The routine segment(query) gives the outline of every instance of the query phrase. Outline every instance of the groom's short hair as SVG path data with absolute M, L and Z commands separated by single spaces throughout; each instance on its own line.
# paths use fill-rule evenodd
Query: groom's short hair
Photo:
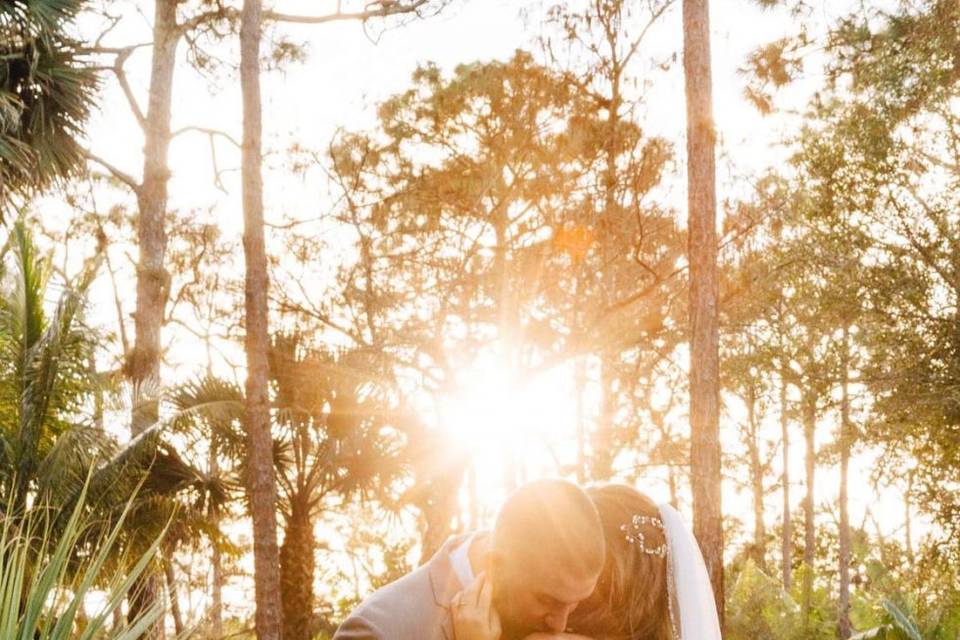
M 580 487 L 570 481 L 549 479 L 531 482 L 518 488 L 507 498 L 497 517 L 493 533 L 493 550 L 516 561 L 531 560 L 544 560 L 555 566 L 561 566 L 579 575 L 599 573 L 604 561 L 605 548 L 602 524 L 594 503 Z

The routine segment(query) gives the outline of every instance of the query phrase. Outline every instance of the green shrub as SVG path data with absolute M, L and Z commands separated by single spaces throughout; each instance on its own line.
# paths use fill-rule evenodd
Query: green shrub
M 797 601 L 797 594 L 785 593 L 779 581 L 761 571 L 752 560 L 746 560 L 728 596 L 726 619 L 726 639 L 731 640 L 826 640 L 835 638 L 834 624 L 824 606 L 825 595 L 815 588 L 813 608 L 810 618 L 805 625 L 801 613 L 801 608 Z M 798 584 L 802 581 L 802 570 L 797 573 L 796 579 Z

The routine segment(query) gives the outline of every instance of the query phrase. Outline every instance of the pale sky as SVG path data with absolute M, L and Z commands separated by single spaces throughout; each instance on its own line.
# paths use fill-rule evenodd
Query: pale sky
M 263 78 L 265 140 L 280 150 L 295 141 L 309 147 L 324 148 L 337 127 L 358 128 L 373 123 L 375 103 L 408 86 L 410 75 L 419 63 L 433 60 L 448 70 L 460 63 L 509 57 L 518 47 L 530 47 L 541 26 L 531 19 L 527 25 L 520 15 L 524 7 L 535 11 L 545 3 L 538 0 L 454 0 L 440 15 L 382 33 L 373 43 L 359 23 L 337 23 L 317 26 L 287 25 L 279 28 L 291 38 L 308 44 L 308 62 Z M 736 150 L 736 164 L 755 170 L 783 157 L 771 148 L 782 122 L 776 118 L 760 119 L 742 98 L 744 79 L 738 72 L 750 50 L 791 30 L 791 23 L 775 12 L 762 12 L 749 0 L 716 0 L 712 3 L 715 111 L 723 148 Z M 209 82 L 182 65 L 177 72 L 173 127 L 198 126 L 220 129 L 240 138 L 239 83 L 235 73 L 217 72 L 212 94 Z M 137 176 L 140 160 L 140 134 L 115 83 L 109 82 L 101 102 L 103 110 L 90 127 L 92 146 L 116 164 Z M 173 206 L 197 206 L 201 203 L 225 200 L 212 186 L 207 139 L 202 135 L 188 134 L 174 141 L 171 152 Z M 649 131 L 680 141 L 683 134 L 683 87 L 679 64 L 669 72 L 651 76 L 658 81 L 646 103 L 649 111 L 644 120 Z M 651 33 L 649 51 L 660 60 L 679 50 L 681 43 L 680 11 L 674 6 Z M 103 43 L 117 45 L 149 40 L 149 20 L 133 12 Z M 150 49 L 145 48 L 128 62 L 130 80 L 144 107 Z M 334 7 L 334 1 L 291 1 L 278 3 L 275 9 L 293 13 L 321 13 Z M 219 152 L 225 167 L 235 155 L 225 142 Z M 239 214 L 225 217 L 224 224 L 239 225 Z M 279 197 L 267 182 L 267 198 Z

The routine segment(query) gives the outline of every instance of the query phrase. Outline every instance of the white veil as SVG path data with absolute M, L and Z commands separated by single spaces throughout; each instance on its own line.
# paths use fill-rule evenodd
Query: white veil
M 659 509 L 667 544 L 667 564 L 670 613 L 675 638 L 679 640 L 722 640 L 717 611 L 709 577 L 698 543 L 678 512 L 668 504 L 660 504 Z

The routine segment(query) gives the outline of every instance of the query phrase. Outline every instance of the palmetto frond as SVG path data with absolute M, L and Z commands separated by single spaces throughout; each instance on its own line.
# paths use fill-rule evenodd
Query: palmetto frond
M 169 394 L 169 402 L 176 412 L 172 425 L 175 430 L 182 433 L 201 430 L 203 436 L 217 439 L 217 449 L 224 455 L 233 458 L 242 458 L 245 445 L 245 436 L 242 426 L 242 420 L 244 408 L 244 397 L 242 389 L 230 381 L 210 375 L 180 385 Z
M 276 392 L 279 458 L 278 463 L 278 483 L 283 501 L 305 500 L 309 505 L 319 505 L 329 493 L 341 496 L 377 493 L 401 472 L 401 463 L 397 454 L 401 417 L 393 408 L 392 385 L 384 376 L 379 354 L 366 350 L 353 350 L 336 353 L 310 345 L 306 337 L 296 334 L 274 336 L 271 354 L 271 374 Z
M 0 4 L 0 186 L 17 191 L 44 188 L 59 177 L 69 174 L 84 158 L 78 139 L 91 108 L 98 81 L 94 70 L 82 61 L 77 44 L 68 34 L 67 25 L 86 4 L 86 0 L 7 0 Z

